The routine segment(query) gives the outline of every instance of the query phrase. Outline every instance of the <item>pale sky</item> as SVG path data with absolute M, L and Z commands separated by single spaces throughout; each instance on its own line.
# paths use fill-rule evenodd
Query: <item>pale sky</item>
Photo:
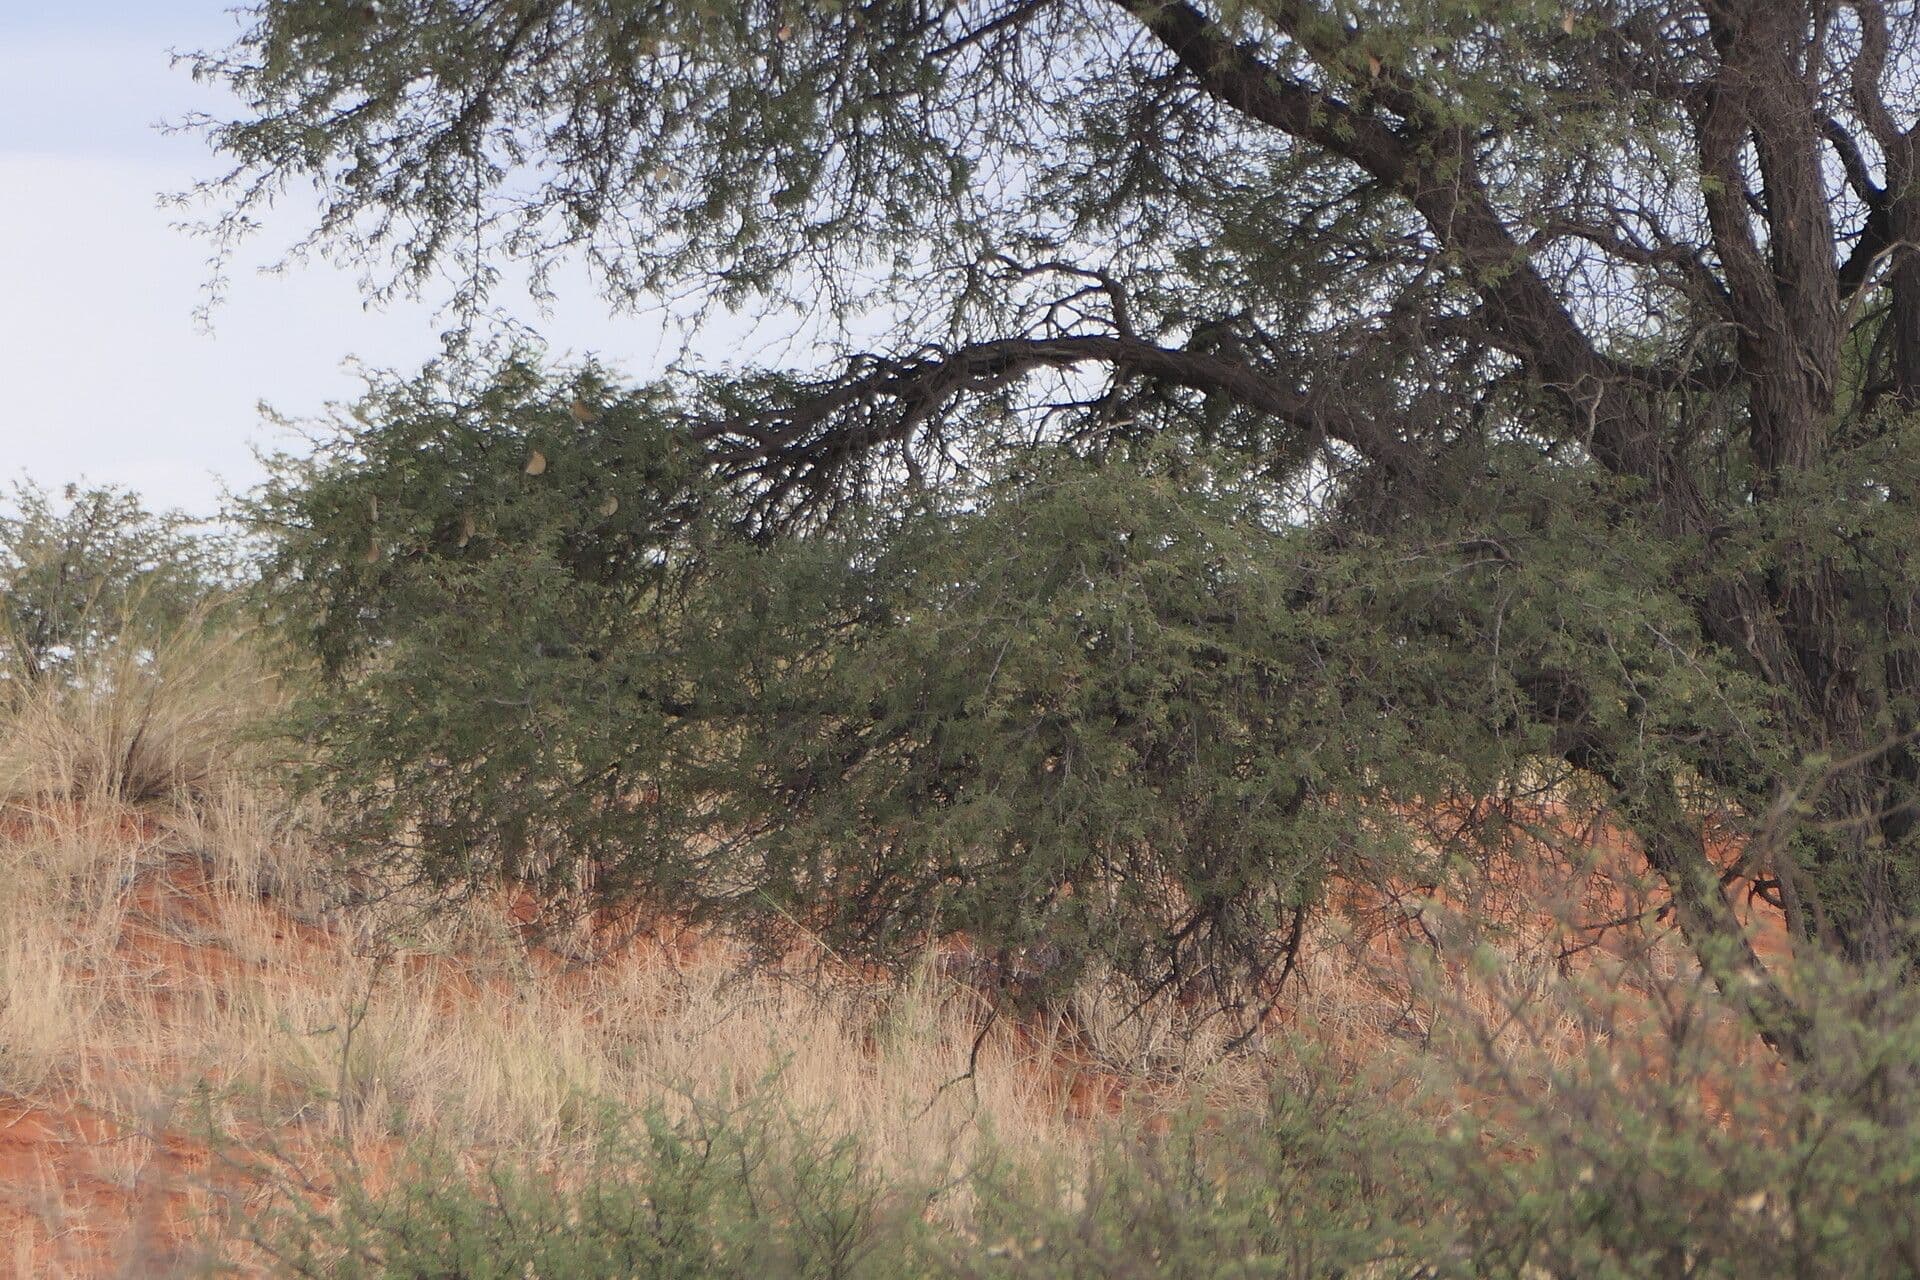
M 223 485 L 244 489 L 259 478 L 251 447 L 292 448 L 298 441 L 265 427 L 256 408 L 263 400 L 292 417 L 316 418 L 329 400 L 352 399 L 359 383 L 342 364 L 351 356 L 377 367 L 413 368 L 436 352 L 441 328 L 430 301 L 366 311 L 352 276 L 318 263 L 290 276 L 264 277 L 255 270 L 268 251 L 235 270 L 231 295 L 206 334 L 194 322 L 208 247 L 170 227 L 179 214 L 157 207 L 156 197 L 211 174 L 218 162 L 195 137 L 161 135 L 153 125 L 196 108 L 219 110 L 220 98 L 169 65 L 168 50 L 224 46 L 237 28 L 224 0 L 0 0 L 0 360 L 0 486 L 24 476 L 50 487 L 81 479 L 135 488 L 151 505 L 212 514 Z M 542 332 L 557 354 L 595 352 L 631 375 L 656 369 L 669 344 L 658 319 L 614 316 L 578 277 L 551 316 L 541 318 L 522 294 L 501 293 L 496 301 Z

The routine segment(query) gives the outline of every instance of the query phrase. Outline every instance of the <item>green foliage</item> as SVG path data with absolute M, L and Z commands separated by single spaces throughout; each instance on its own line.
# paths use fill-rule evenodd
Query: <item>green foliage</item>
M 1448 1191 L 1432 1179 L 1438 1168 L 1434 1141 L 1397 1114 L 1337 1083 L 1328 1068 L 1275 1091 L 1265 1114 L 1210 1116 L 1198 1109 L 1178 1117 L 1164 1137 L 1108 1136 L 1084 1167 L 1035 1173 L 992 1167 L 976 1178 L 979 1200 L 968 1243 L 946 1242 L 940 1275 L 1036 1280 L 1075 1277 L 1312 1277 L 1357 1274 L 1410 1275 L 1446 1253 L 1451 1225 L 1434 1214 Z
M 453 270 L 469 318 L 508 260 L 545 270 L 577 254 L 624 305 L 670 297 L 794 321 L 815 369 L 717 372 L 617 394 L 593 382 L 582 424 L 528 370 L 383 388 L 337 451 L 266 498 L 281 565 L 340 700 L 309 722 L 359 842 L 444 885 L 506 872 L 557 898 L 635 895 L 774 939 L 793 920 L 852 953 L 893 958 L 951 930 L 1060 974 L 1101 963 L 1257 1011 L 1319 886 L 1333 873 L 1408 869 L 1398 824 L 1440 796 L 1556 786 L 1602 802 L 1633 834 L 1722 985 L 1791 1053 L 1809 1022 L 1772 976 L 1748 985 L 1702 827 L 1732 827 L 1796 937 L 1864 962 L 1888 959 L 1920 910 L 1920 499 L 1910 446 L 1920 390 L 1920 156 L 1904 131 L 1920 62 L 1895 31 L 1912 6 L 1854 6 L 1842 38 L 1821 6 L 1534 0 L 872 0 L 866 3 L 514 0 L 261 1 L 234 47 L 193 61 L 238 96 L 238 118 L 197 122 L 232 167 L 202 188 L 229 245 L 289 183 L 317 191 L 316 245 L 366 266 L 375 291 Z M 1443 832 L 1484 852 L 1500 831 Z
M 696 1105 L 687 1119 L 671 1120 L 661 1108 L 610 1125 L 592 1160 L 563 1180 L 534 1169 L 494 1165 L 475 1180 L 451 1151 L 418 1146 L 397 1170 L 392 1190 L 372 1193 L 352 1168 L 341 1168 L 339 1203 L 324 1207 L 302 1199 L 289 1202 L 255 1237 L 275 1256 L 281 1275 L 422 1280 L 453 1275 L 469 1280 L 594 1280 L 798 1277 L 839 1280 L 901 1272 L 876 1252 L 899 1231 L 900 1204 L 844 1143 L 817 1139 L 770 1108 L 762 1095 L 729 1109 Z
M 229 561 L 214 541 L 195 532 L 193 522 L 179 513 L 149 513 L 134 494 L 110 488 L 66 487 L 58 497 L 24 481 L 14 486 L 6 514 L 0 514 L 0 671 L 9 682 L 55 678 L 129 633 L 157 635 L 176 628 L 224 583 Z
M 990 103 L 972 102 L 926 54 L 940 32 L 907 11 L 760 0 L 748 4 L 506 5 L 400 0 L 344 8 L 327 0 L 295 0 L 266 10 L 241 47 L 192 59 L 196 77 L 222 82 L 248 104 L 250 119 L 198 122 L 239 167 L 229 190 L 251 204 L 238 170 L 285 166 L 322 178 L 330 222 L 366 217 L 415 283 L 445 254 L 465 256 L 467 296 L 480 298 L 497 274 L 475 251 L 501 245 L 545 268 L 556 240 L 593 252 L 611 286 L 631 298 L 691 276 L 715 285 L 730 299 L 775 291 L 821 249 L 858 240 L 875 250 L 905 252 L 936 208 L 944 219 L 961 217 L 969 161 L 955 145 L 926 131 L 924 109 L 969 116 L 972 132 L 990 129 Z M 566 158 L 552 183 L 525 184 L 527 159 L 544 148 Z M 468 220 L 468 197 L 487 188 L 499 196 L 477 226 Z M 858 137 L 839 140 L 850 122 Z
M 1655 987 L 1658 1013 L 1566 1061 L 1546 1064 L 1483 1044 L 1477 1053 L 1451 1055 L 1481 1103 L 1441 1145 L 1431 1175 L 1453 1204 L 1462 1264 L 1455 1274 L 1633 1277 L 1653 1274 L 1895 1277 L 1920 1275 L 1920 1240 L 1908 1207 L 1920 1184 L 1915 1144 L 1920 1104 L 1920 1007 L 1898 973 L 1861 974 L 1815 959 L 1798 976 L 1806 1006 L 1817 1011 L 1803 1063 L 1794 1069 L 1746 1051 L 1718 1020 L 1715 997 L 1701 978 L 1671 978 Z M 1540 1027 L 1554 1014 L 1515 1008 L 1513 1022 Z
M 1292 519 L 1285 488 L 1246 474 L 1233 456 L 1151 442 L 1094 455 L 1063 448 L 1011 449 L 980 460 L 973 483 L 852 508 L 808 537 L 763 538 L 742 495 L 698 463 L 684 423 L 699 389 L 611 391 L 591 367 L 550 379 L 518 356 L 476 377 L 438 373 L 380 384 L 315 460 L 285 463 L 252 512 L 277 541 L 265 580 L 331 678 L 302 708 L 298 733 L 320 749 L 311 777 L 358 851 L 444 888 L 522 879 L 559 908 L 644 903 L 778 947 L 798 924 L 849 956 L 906 963 L 936 937 L 960 934 L 1020 962 L 1046 996 L 1103 967 L 1150 986 L 1178 985 L 1248 1015 L 1268 996 L 1328 878 L 1412 873 L 1501 832 L 1461 829 L 1416 850 L 1402 819 L 1410 805 L 1573 779 L 1544 762 L 1580 743 L 1634 745 L 1609 763 L 1625 803 L 1660 802 L 1647 778 L 1768 776 L 1764 692 L 1703 644 L 1672 584 L 1676 568 L 1628 536 L 1590 480 L 1513 450 L 1489 453 L 1460 503 L 1363 538 Z
M 362 423 L 310 461 L 283 460 L 283 481 L 264 492 L 251 514 L 278 539 L 263 576 L 303 649 L 319 657 L 333 697 L 307 704 L 300 732 L 322 748 L 317 777 L 342 802 L 343 834 L 364 855 L 399 854 L 409 869 L 444 885 L 474 885 L 499 872 L 529 879 L 563 899 L 587 862 L 623 879 L 598 884 L 599 900 L 617 899 L 643 867 L 654 900 L 676 901 L 694 855 L 684 847 L 692 819 L 674 806 L 641 804 L 683 716 L 690 659 L 672 647 L 685 634 L 677 580 L 695 555 L 697 488 L 647 393 L 601 398 L 591 374 L 551 387 L 522 362 L 512 361 L 462 399 L 434 378 L 383 385 L 360 411 Z M 591 431 L 570 416 L 576 397 L 594 398 L 601 416 Z

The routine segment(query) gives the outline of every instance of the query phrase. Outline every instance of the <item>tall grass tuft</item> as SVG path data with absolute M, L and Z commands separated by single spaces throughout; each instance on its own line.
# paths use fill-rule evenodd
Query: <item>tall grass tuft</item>
M 207 603 L 162 632 L 125 626 L 109 642 L 76 654 L 70 668 L 35 679 L 9 678 L 0 710 L 0 801 L 25 811 L 42 812 L 95 803 L 138 805 L 166 801 L 187 809 L 225 791 L 254 763 L 247 732 L 276 702 L 281 681 L 265 664 L 249 633 L 231 624 L 217 605 Z

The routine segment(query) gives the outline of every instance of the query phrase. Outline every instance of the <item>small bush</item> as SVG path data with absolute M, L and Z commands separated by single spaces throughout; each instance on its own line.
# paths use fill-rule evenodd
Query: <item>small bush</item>
M 1265 1115 L 1211 1115 L 1197 1109 L 1177 1119 L 1165 1135 L 1114 1135 L 1085 1167 L 1038 1176 L 1006 1164 L 986 1171 L 978 1181 L 972 1248 L 945 1242 L 942 1272 L 956 1277 L 1034 1280 L 1074 1277 L 1144 1277 L 1304 1276 L 1419 1274 L 1420 1260 L 1433 1251 L 1423 1223 L 1434 1205 L 1428 1146 L 1391 1105 L 1335 1083 L 1329 1073 L 1274 1092 Z
M 901 1196 L 890 1196 L 849 1142 L 815 1137 L 778 1110 L 766 1090 L 735 1106 L 692 1105 L 677 1119 L 658 1104 L 634 1118 L 610 1122 L 590 1162 L 563 1175 L 495 1164 L 475 1174 L 444 1146 L 417 1147 L 401 1164 L 391 1187 L 376 1193 L 344 1167 L 337 1201 L 322 1208 L 311 1200 L 289 1200 L 255 1239 L 289 1275 L 389 1279 L 567 1277 L 571 1280 L 624 1280 L 629 1277 L 866 1277 L 901 1274 L 880 1246 L 904 1238 Z

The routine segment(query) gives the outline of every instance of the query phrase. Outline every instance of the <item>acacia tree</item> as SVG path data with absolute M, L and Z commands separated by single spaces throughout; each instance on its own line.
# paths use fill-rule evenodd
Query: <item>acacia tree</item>
M 279 569 L 314 601 L 311 636 L 337 660 L 366 771 L 347 775 L 365 813 L 441 814 L 418 829 L 441 852 L 518 849 L 544 820 L 575 841 L 611 831 L 602 859 L 706 909 L 777 903 L 853 946 L 957 927 L 1015 946 L 1067 938 L 1149 977 L 1217 984 L 1274 970 L 1326 870 L 1368 856 L 1409 802 L 1526 782 L 1590 788 L 1635 835 L 1704 959 L 1778 1045 L 1797 1047 L 1804 1017 L 1743 944 L 1700 833 L 1705 811 L 1745 824 L 1749 861 L 1799 937 L 1861 961 L 1900 960 L 1920 892 L 1915 408 L 1920 407 L 1920 152 L 1915 6 L 1890 0 L 924 0 L 706 5 L 682 0 L 267 0 L 234 48 L 194 63 L 241 95 L 242 117 L 201 122 L 232 170 L 210 184 L 228 238 L 290 182 L 316 187 L 319 245 L 365 267 L 376 291 L 453 269 L 478 307 L 502 264 L 586 259 L 618 302 L 677 295 L 840 320 L 814 368 L 689 378 L 636 391 L 540 382 L 518 363 L 480 382 L 385 385 L 336 452 L 281 482 L 262 507 L 284 530 Z M 492 655 L 516 694 L 467 690 L 539 721 L 511 750 L 460 748 L 443 669 Z M 717 863 L 677 820 L 587 785 L 617 775 L 656 778 L 704 830 L 732 832 Z M 542 805 L 504 819 L 450 818 L 487 778 Z M 472 621 L 504 589 L 531 603 L 491 632 Z

